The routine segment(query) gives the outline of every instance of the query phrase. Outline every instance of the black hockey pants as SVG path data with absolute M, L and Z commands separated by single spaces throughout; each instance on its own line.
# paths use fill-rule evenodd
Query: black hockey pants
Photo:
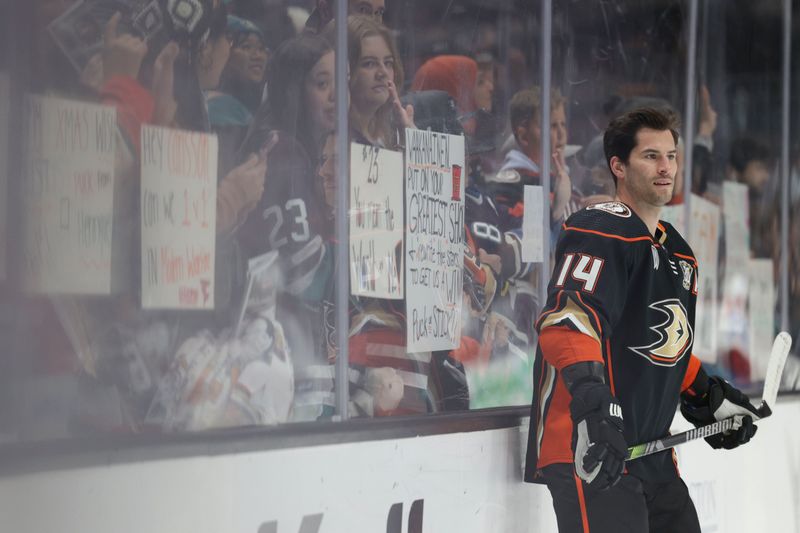
M 575 475 L 571 464 L 556 464 L 543 468 L 545 480 L 552 496 L 558 524 L 559 533 L 701 533 L 696 511 L 685 484 L 680 477 L 665 483 L 648 483 L 626 473 L 615 486 L 603 491 L 597 491 L 590 488 Z

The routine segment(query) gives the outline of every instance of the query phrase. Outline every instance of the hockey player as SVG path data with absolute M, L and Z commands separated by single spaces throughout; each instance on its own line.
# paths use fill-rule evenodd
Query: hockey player
M 591 206 L 572 215 L 565 223 L 556 248 L 556 266 L 548 288 L 548 301 L 536 324 L 539 334 L 525 480 L 547 484 L 552 495 L 560 532 L 700 532 L 699 522 L 685 483 L 680 479 L 672 451 L 667 450 L 625 464 L 627 446 L 666 436 L 679 401 L 683 415 L 698 427 L 737 414 L 745 415 L 741 429 L 705 439 L 715 448 L 732 448 L 747 442 L 755 433 L 756 410 L 745 395 L 717 376 L 708 378 L 698 359 L 692 355 L 698 264 L 690 247 L 672 226 L 659 220 L 660 209 L 671 199 L 676 172 L 677 121 L 673 113 L 640 107 L 613 120 L 604 134 L 604 152 L 617 186 L 616 201 Z

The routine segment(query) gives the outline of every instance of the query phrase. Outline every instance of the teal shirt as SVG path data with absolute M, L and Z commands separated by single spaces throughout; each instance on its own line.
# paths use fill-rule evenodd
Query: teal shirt
M 253 119 L 252 113 L 236 98 L 228 94 L 216 94 L 207 98 L 208 111 L 209 121 L 212 127 L 237 126 L 249 126 Z

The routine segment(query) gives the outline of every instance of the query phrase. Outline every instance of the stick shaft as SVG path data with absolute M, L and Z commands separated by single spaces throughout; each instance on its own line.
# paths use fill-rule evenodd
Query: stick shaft
M 736 416 L 704 426 L 673 435 L 668 436 L 662 439 L 658 439 L 628 448 L 628 455 L 626 460 L 632 460 L 665 450 L 690 441 L 711 436 L 734 429 L 741 425 L 741 416 Z

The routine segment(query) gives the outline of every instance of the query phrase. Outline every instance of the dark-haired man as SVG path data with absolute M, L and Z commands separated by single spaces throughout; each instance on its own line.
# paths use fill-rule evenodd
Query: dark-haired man
M 534 370 L 534 386 L 525 481 L 546 483 L 552 495 L 560 532 L 700 533 L 696 510 L 678 473 L 673 453 L 669 449 L 625 464 L 627 446 L 667 436 L 678 402 L 686 419 L 699 426 L 737 414 L 746 415 L 739 430 L 705 439 L 714 447 L 732 448 L 748 441 L 755 433 L 756 410 L 742 393 L 720 378 L 707 376 L 698 359 L 691 355 L 697 286 L 697 262 L 690 247 L 672 226 L 659 220 L 660 209 L 671 199 L 677 170 L 677 119 L 671 112 L 641 107 L 612 120 L 603 137 L 604 151 L 617 188 L 615 201 L 593 205 L 572 215 L 565 223 L 556 248 L 556 266 L 548 288 L 548 301 L 537 322 L 539 355 Z

